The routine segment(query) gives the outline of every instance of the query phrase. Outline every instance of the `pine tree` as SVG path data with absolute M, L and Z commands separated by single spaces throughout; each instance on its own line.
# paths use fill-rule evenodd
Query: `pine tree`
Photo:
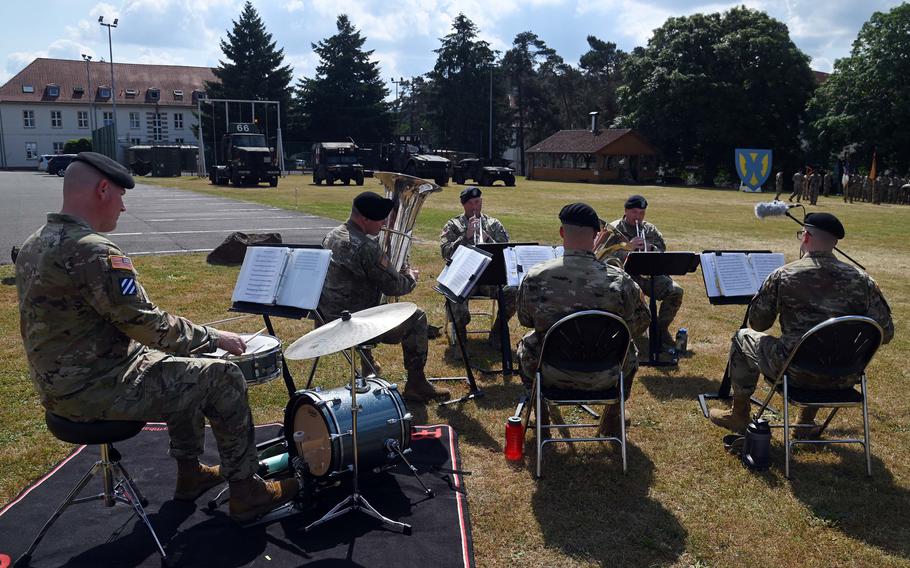
M 225 57 L 213 71 L 219 81 L 206 83 L 208 98 L 248 100 L 271 100 L 280 102 L 282 117 L 286 115 L 290 99 L 289 95 L 293 72 L 291 66 L 284 65 L 284 50 L 278 48 L 251 2 L 247 1 L 238 20 L 233 22 L 233 29 L 226 32 L 227 38 L 221 40 L 220 45 Z M 259 122 L 261 131 L 265 132 L 265 125 L 269 122 L 269 136 L 273 137 L 277 124 L 274 104 L 266 111 L 265 106 L 257 105 L 255 118 L 250 104 L 229 104 L 230 122 Z M 216 105 L 217 120 L 224 120 L 224 105 Z
M 294 109 L 302 123 L 306 136 L 315 141 L 342 141 L 352 138 L 358 143 L 383 142 L 391 136 L 392 122 L 389 106 L 385 99 L 389 93 L 381 77 L 378 63 L 370 60 L 373 50 L 365 51 L 363 47 L 366 40 L 351 23 L 347 15 L 340 14 L 336 22 L 338 33 L 313 45 L 313 49 L 320 59 L 315 78 L 304 78 L 298 82 Z

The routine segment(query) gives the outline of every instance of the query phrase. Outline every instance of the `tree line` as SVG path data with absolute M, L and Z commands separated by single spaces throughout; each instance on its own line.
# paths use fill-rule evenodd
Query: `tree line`
M 702 183 L 712 183 L 719 173 L 732 170 L 732 148 L 745 146 L 774 149 L 776 169 L 794 170 L 808 164 L 825 169 L 837 159 L 867 166 L 876 152 L 879 171 L 910 169 L 910 96 L 904 87 L 910 77 L 910 4 L 903 3 L 886 13 L 876 11 L 862 27 L 848 56 L 837 61 L 828 79 L 821 82 L 809 66 L 810 58 L 793 43 L 785 24 L 760 11 L 738 6 L 725 12 L 669 18 L 644 45 L 626 53 L 613 43 L 591 35 L 586 38 L 588 48 L 576 64 L 568 62 L 531 30 L 519 33 L 503 54 L 478 37 L 478 27 L 462 13 L 454 19 L 449 33 L 440 39 L 433 68 L 419 76 L 394 80 L 397 97 L 393 96 L 371 51 L 364 49 L 366 38 L 343 13 L 337 17 L 335 34 L 311 45 L 319 60 L 314 75 L 292 83 L 293 71 L 249 1 L 220 44 L 225 57 L 214 72 L 219 81 L 206 86 L 211 98 L 280 100 L 288 140 L 332 141 L 352 139 L 362 144 L 388 141 L 397 134 L 421 134 L 424 142 L 439 148 L 500 156 L 508 147 L 517 147 L 523 164 L 524 150 L 560 129 L 587 129 L 590 111 L 598 111 L 601 127 L 635 128 L 660 150 L 665 167 L 696 171 Z

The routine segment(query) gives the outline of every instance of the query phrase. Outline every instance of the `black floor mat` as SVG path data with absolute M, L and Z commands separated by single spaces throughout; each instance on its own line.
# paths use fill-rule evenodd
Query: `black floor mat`
M 220 567 L 265 566 L 277 568 L 306 565 L 318 566 L 474 567 L 474 561 L 464 477 L 452 471 L 461 469 L 456 436 L 449 426 L 415 426 L 409 458 L 421 473 L 421 479 L 436 493 L 430 499 L 402 464 L 389 472 L 362 476 L 361 494 L 386 517 L 413 525 L 412 535 L 402 535 L 382 529 L 378 522 L 358 511 L 350 512 L 306 533 L 303 528 L 348 495 L 343 487 L 321 492 L 312 511 L 287 518 L 265 527 L 241 528 L 227 519 L 226 504 L 211 512 L 205 506 L 218 490 L 213 490 L 193 504 L 171 500 L 176 466 L 167 454 L 168 438 L 165 427 L 151 424 L 139 435 L 115 446 L 123 455 L 123 463 L 150 503 L 146 509 L 173 566 L 207 566 Z M 33 556 L 32 566 L 80 566 L 131 567 L 160 565 L 159 555 L 149 532 L 125 504 L 106 509 L 99 501 L 69 507 L 46 535 Z M 77 450 L 43 478 L 25 490 L 0 512 L 0 568 L 5 568 L 26 549 L 45 521 L 98 457 L 97 447 L 84 447 Z M 217 453 L 209 428 L 204 463 L 217 463 Z M 277 426 L 257 427 L 257 439 L 266 440 L 277 435 Z M 96 476 L 81 496 L 100 492 L 100 482 Z

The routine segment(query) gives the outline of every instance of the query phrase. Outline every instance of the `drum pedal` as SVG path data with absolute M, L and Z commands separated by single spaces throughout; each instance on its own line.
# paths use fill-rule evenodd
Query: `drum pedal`
M 407 467 L 423 488 L 428 498 L 432 498 L 436 496 L 431 489 L 427 487 L 420 477 L 417 468 L 412 465 L 407 459 L 401 449 L 399 442 L 393 439 L 387 439 L 385 444 L 387 449 L 391 452 L 395 452 L 403 460 Z

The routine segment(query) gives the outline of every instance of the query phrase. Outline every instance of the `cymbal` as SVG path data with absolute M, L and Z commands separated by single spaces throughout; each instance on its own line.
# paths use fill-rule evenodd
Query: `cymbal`
M 350 314 L 350 319 L 339 318 L 306 334 L 297 340 L 284 351 L 284 358 L 291 360 L 303 360 L 322 356 L 338 352 L 360 344 L 368 342 L 393 329 L 411 317 L 417 310 L 416 304 L 408 302 L 399 302 L 390 304 L 380 305 Z

